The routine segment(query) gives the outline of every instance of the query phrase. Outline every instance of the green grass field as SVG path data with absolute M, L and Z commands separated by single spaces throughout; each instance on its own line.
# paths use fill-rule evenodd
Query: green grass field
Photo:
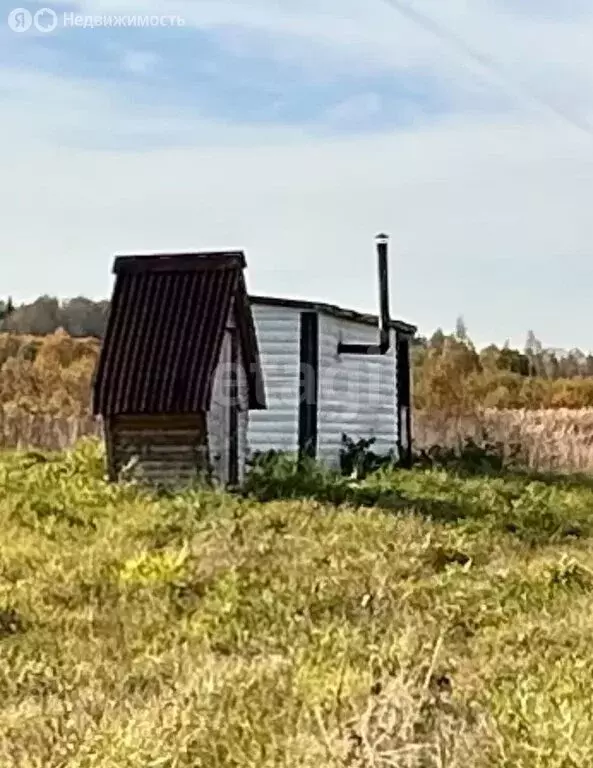
M 523 476 L 462 477 L 442 471 L 402 471 L 376 475 L 359 484 L 326 480 L 316 499 L 258 501 L 199 491 L 172 496 L 105 484 L 99 449 L 89 442 L 70 455 L 4 454 L 0 467 L 0 766 L 31 768 L 158 768 L 252 766 L 468 768 L 593 767 L 593 487 L 576 478 L 534 480 Z

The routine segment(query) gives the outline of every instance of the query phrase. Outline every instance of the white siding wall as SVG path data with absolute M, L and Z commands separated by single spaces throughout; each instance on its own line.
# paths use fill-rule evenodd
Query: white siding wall
M 222 483 L 228 482 L 229 477 L 228 454 L 229 441 L 230 409 L 229 397 L 230 393 L 230 381 L 229 376 L 231 357 L 231 333 L 226 330 L 213 387 L 211 406 L 207 416 L 207 422 L 210 459 L 216 478 Z M 238 379 L 239 401 L 240 412 L 238 418 L 238 449 L 239 483 L 244 476 L 247 447 L 247 433 L 249 420 L 247 378 L 245 370 L 242 365 L 239 369 Z
M 249 446 L 250 452 L 274 450 L 296 452 L 298 448 L 299 363 L 300 359 L 300 311 L 294 308 L 259 305 L 253 305 L 253 311 L 262 363 L 267 405 L 267 411 L 252 411 L 249 415 Z
M 337 342 L 377 344 L 378 338 L 377 329 L 367 325 L 319 314 L 320 358 L 319 365 L 318 454 L 319 459 L 333 466 L 338 466 L 342 432 L 354 439 L 375 437 L 377 441 L 373 449 L 381 453 L 396 449 L 397 432 L 395 351 L 396 337 L 395 330 L 391 332 L 392 343 L 389 352 L 384 356 L 354 356 L 337 354 Z

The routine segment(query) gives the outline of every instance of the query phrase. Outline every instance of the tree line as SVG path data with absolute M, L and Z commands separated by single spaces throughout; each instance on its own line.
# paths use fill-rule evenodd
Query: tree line
M 431 336 L 415 338 L 412 352 L 415 407 L 422 410 L 449 410 L 468 411 L 477 407 L 496 408 L 572 408 L 593 407 L 593 356 L 578 349 L 559 351 L 544 347 L 533 331 L 528 331 L 523 349 L 514 348 L 507 342 L 499 346 L 491 345 L 478 350 L 471 339 L 463 319 L 459 317 L 452 332 L 437 329 Z M 50 346 L 55 351 L 67 344 L 64 337 L 94 339 L 100 339 L 104 336 L 110 302 L 78 297 L 61 302 L 55 297 L 43 296 L 30 303 L 16 306 L 9 300 L 0 303 L 0 330 L 10 334 L 43 337 L 52 335 L 59 331 L 60 342 Z M 23 355 L 32 364 L 39 348 L 39 342 L 30 340 Z M 98 347 L 92 344 L 84 350 L 92 356 Z M 14 344 L 4 344 L 4 358 L 6 362 L 6 353 Z M 0 358 L 0 373 L 5 374 L 5 368 Z M 84 364 L 85 375 L 90 368 Z
M 74 338 L 87 337 L 102 338 L 105 332 L 109 306 L 109 300 L 96 301 L 83 297 L 78 297 L 61 302 L 56 297 L 42 296 L 32 302 L 14 306 L 10 299 L 0 303 L 0 330 L 39 336 L 49 335 L 61 328 Z
M 576 408 L 593 407 L 593 355 L 574 349 L 563 351 L 545 348 L 532 331 L 528 332 L 524 349 L 512 348 L 508 342 L 498 346 L 493 344 L 478 350 L 470 338 L 462 318 L 458 318 L 454 332 L 447 334 L 440 328 L 430 337 L 416 338 L 413 350 L 414 392 L 416 407 L 422 410 L 456 410 L 462 412 L 480 407 L 491 408 Z

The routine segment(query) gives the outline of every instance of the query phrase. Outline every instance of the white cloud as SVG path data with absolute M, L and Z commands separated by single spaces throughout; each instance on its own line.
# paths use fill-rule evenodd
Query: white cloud
M 386 0 L 372 0 L 362 3 L 358 0 L 77 0 L 71 4 L 86 13 L 155 13 L 178 14 L 190 24 L 204 28 L 234 25 L 247 29 L 258 29 L 278 35 L 296 35 L 342 50 L 351 60 L 365 53 L 373 61 L 391 64 L 418 63 L 441 64 L 452 55 L 430 35 L 391 8 Z M 413 0 L 406 4 L 446 26 L 489 55 L 499 55 L 511 66 L 516 63 L 537 66 L 551 62 L 574 65 L 580 69 L 585 66 L 592 72 L 593 55 L 588 44 L 593 23 L 593 6 L 571 18 L 568 12 L 564 18 L 551 20 L 547 17 L 510 12 L 511 4 L 495 0 L 447 0 Z
M 362 93 L 345 99 L 337 103 L 326 112 L 325 119 L 331 124 L 343 125 L 358 124 L 362 123 L 369 119 L 380 115 L 382 108 L 382 101 L 380 95 L 370 92 L 368 93 Z
M 129 50 L 123 54 L 121 61 L 121 66 L 124 71 L 138 75 L 145 75 L 151 73 L 155 68 L 158 63 L 159 57 L 155 53 L 147 51 Z
M 589 204 L 593 191 L 592 145 L 585 136 L 567 140 L 566 129 L 552 122 L 517 125 L 453 119 L 428 129 L 361 138 L 317 139 L 281 130 L 253 131 L 194 122 L 192 139 L 182 147 L 122 152 L 64 148 L 47 127 L 85 118 L 98 134 L 158 118 L 126 111 L 97 87 L 80 105 L 80 92 L 70 84 L 46 78 L 12 94 L 10 106 L 0 110 L 3 123 L 11 112 L 13 141 L 0 147 L 2 169 L 0 251 L 3 255 L 3 291 L 23 297 L 43 293 L 102 295 L 109 291 L 111 258 L 114 251 L 238 247 L 248 250 L 250 286 L 260 292 L 310 296 L 367 309 L 375 306 L 374 263 L 371 238 L 377 230 L 388 229 L 394 235 L 394 305 L 398 313 L 427 329 L 452 322 L 457 312 L 465 312 L 471 330 L 485 340 L 521 335 L 532 325 L 548 341 L 559 344 L 588 343 L 574 336 L 575 317 L 584 317 L 588 309 L 566 294 L 563 320 L 550 317 L 549 306 L 562 307 L 558 291 L 580 290 L 569 272 L 573 265 L 589 263 L 593 233 Z M 37 125 L 36 142 L 17 141 L 18 120 Z M 540 278 L 564 267 L 562 280 L 542 283 Z M 528 283 L 517 284 L 517 266 L 530 276 Z M 38 106 L 30 104 L 30 93 L 46 94 Z
M 77 5 L 87 13 L 160 13 L 179 14 L 189 23 L 202 28 L 230 25 L 282 34 L 298 35 L 351 52 L 351 58 L 365 52 L 378 61 L 394 64 L 413 60 L 433 64 L 450 57 L 445 46 L 437 45 L 431 35 L 394 10 L 386 0 L 372 0 L 362 3 L 357 0 L 79 0 Z M 511 66 L 516 63 L 526 66 L 552 63 L 572 65 L 580 69 L 584 66 L 591 72 L 593 68 L 593 56 L 589 44 L 593 20 L 593 6 L 571 17 L 567 3 L 565 17 L 551 19 L 547 16 L 512 12 L 512 4 L 495 0 L 449 0 L 411 0 L 406 5 L 445 25 L 465 39 L 468 43 L 490 55 L 498 55 Z
M 499 101 L 499 89 L 508 92 L 518 106 L 529 113 L 548 109 L 537 101 L 549 102 L 575 122 L 586 120 L 593 112 L 593 16 L 593 5 L 566 3 L 563 13 L 526 13 L 506 0 L 370 0 L 364 3 L 358 0 L 78 0 L 74 5 L 85 13 L 163 13 L 181 16 L 187 24 L 206 29 L 235 27 L 238 31 L 226 42 L 236 47 L 239 37 L 243 35 L 242 46 L 259 53 L 264 42 L 262 38 L 249 38 L 255 33 L 264 35 L 266 52 L 279 60 L 290 60 L 320 79 L 356 72 L 415 70 L 440 77 L 444 92 L 459 106 L 470 108 L 476 92 L 476 83 L 485 82 L 492 93 L 493 104 Z M 389 4 L 398 1 L 450 31 L 485 58 L 494 61 L 495 67 L 484 67 L 462 51 L 464 47 L 438 37 Z
M 130 13 L 179 15 L 190 26 L 206 29 L 235 27 L 237 32 L 225 42 L 236 47 L 242 35 L 242 47 L 257 53 L 264 46 L 269 55 L 296 63 L 318 79 L 331 78 L 339 74 L 412 69 L 439 76 L 448 95 L 460 106 L 470 107 L 477 82 L 486 82 L 496 102 L 498 87 L 507 90 L 518 105 L 531 113 L 536 105 L 528 94 L 550 101 L 577 121 L 587 118 L 593 111 L 593 15 L 593 6 L 582 1 L 563 4 L 563 12 L 547 13 L 534 3 L 517 5 L 505 0 L 371 0 L 363 3 L 359 0 L 71 0 L 70 6 L 78 12 L 92 14 Z M 486 58 L 497 62 L 494 70 L 479 65 L 458 46 L 437 37 L 391 6 L 390 2 L 399 2 L 449 30 Z M 249 37 L 255 33 L 263 35 L 266 39 Z

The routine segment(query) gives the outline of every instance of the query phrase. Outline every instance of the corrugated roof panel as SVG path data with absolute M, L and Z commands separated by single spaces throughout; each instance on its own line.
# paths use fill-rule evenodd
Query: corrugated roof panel
M 225 327 L 234 297 L 245 365 L 250 379 L 252 407 L 265 407 L 257 344 L 240 262 L 233 253 L 233 259 L 199 259 L 189 262 L 185 256 L 172 272 L 162 268 L 164 262 L 171 264 L 171 256 L 164 260 L 131 258 L 128 267 L 120 256 L 117 260 L 117 276 L 106 334 L 95 377 L 93 411 L 100 415 L 191 413 L 208 410 Z M 189 270 L 188 263 L 200 266 Z

